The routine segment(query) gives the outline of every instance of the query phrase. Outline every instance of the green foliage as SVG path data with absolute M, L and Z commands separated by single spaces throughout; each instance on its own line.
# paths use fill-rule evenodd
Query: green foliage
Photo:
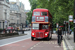
M 35 9 L 37 5 L 37 3 L 36 5 L 37 0 L 29 0 L 30 2 L 31 7 L 31 11 L 26 14 L 28 15 L 27 19 L 29 22 L 30 23 L 31 23 L 32 17 L 32 13 L 33 9 Z
M 37 5 L 36 2 L 37 4 L 37 0 L 29 0 L 30 2 L 31 7 L 31 11 L 33 11 L 33 9 L 35 9 Z
M 49 10 L 52 15 L 53 19 L 53 25 L 55 26 L 56 23 L 59 23 L 59 25 L 63 25 L 64 20 L 65 21 L 68 21 L 68 16 L 71 15 L 75 15 L 73 14 L 74 8 L 74 0 L 29 0 L 30 1 L 31 9 L 31 10 L 28 14 L 28 18 L 26 19 L 30 21 L 28 22 L 31 22 L 31 18 L 33 9 L 38 8 L 44 8 Z M 73 21 L 71 24 L 72 27 L 73 23 Z
M 31 11 L 27 13 L 28 16 L 26 20 L 30 21 L 28 22 L 31 23 L 32 13 L 32 11 Z

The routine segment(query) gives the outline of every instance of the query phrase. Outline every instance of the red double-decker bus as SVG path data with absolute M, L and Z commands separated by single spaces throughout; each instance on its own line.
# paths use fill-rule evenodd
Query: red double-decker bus
M 32 24 L 31 33 L 31 40 L 34 40 L 34 38 L 40 39 L 44 38 L 48 38 L 46 39 L 48 40 L 52 38 L 52 17 L 48 9 L 42 9 L 36 8 L 38 9 L 34 9 L 32 15 L 32 21 L 31 26 Z

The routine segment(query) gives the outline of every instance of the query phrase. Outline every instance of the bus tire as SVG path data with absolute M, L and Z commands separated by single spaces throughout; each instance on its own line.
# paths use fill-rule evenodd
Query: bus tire
M 49 38 L 52 39 L 52 36 Z
M 32 42 L 34 39 L 34 37 L 31 37 Z
M 49 35 L 47 38 L 48 42 L 49 40 Z

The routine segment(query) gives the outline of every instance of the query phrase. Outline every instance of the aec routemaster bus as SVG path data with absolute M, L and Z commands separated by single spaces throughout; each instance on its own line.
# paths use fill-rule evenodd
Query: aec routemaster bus
M 52 17 L 48 9 L 44 9 L 36 8 L 38 9 L 34 9 L 32 15 L 32 21 L 31 26 L 32 24 L 31 33 L 31 40 L 34 40 L 34 38 L 40 39 L 44 38 L 48 38 L 46 39 L 48 40 L 52 38 Z

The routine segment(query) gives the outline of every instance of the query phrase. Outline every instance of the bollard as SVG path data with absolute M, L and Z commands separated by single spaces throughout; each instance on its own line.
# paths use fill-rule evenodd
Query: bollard
M 24 34 L 24 30 L 22 30 L 22 34 Z
M 7 30 L 5 30 L 5 36 L 7 36 Z

